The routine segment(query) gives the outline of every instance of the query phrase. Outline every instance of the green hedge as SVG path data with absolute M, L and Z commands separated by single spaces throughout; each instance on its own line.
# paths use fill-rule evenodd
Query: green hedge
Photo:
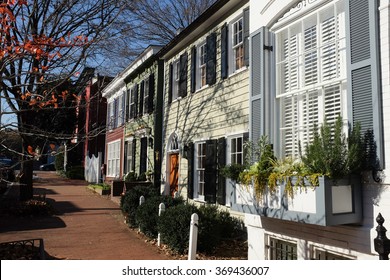
M 181 254 L 187 252 L 189 243 L 189 236 L 191 217 L 193 213 L 197 213 L 199 217 L 198 230 L 198 241 L 197 248 L 199 252 L 211 253 L 219 245 L 223 239 L 237 237 L 243 233 L 243 223 L 237 218 L 231 217 L 228 211 L 220 211 L 216 205 L 205 205 L 198 207 L 191 204 L 183 204 L 167 209 L 158 220 L 158 230 L 161 234 L 161 240 L 171 248 Z
M 192 214 L 197 212 L 199 210 L 196 206 L 189 204 L 182 204 L 174 207 L 169 208 L 159 217 L 157 225 L 159 231 L 161 235 L 161 239 L 162 243 L 168 245 L 171 249 L 180 253 L 184 253 L 188 250 L 189 240 L 189 234 L 191 218 Z
M 181 197 L 175 199 L 170 196 L 154 196 L 145 200 L 143 204 L 137 208 L 136 215 L 136 223 L 142 233 L 149 237 L 153 238 L 157 238 L 158 232 L 157 224 L 159 217 L 159 207 L 160 203 L 164 203 L 166 209 L 185 203 Z
M 136 220 L 136 211 L 139 206 L 140 196 L 144 196 L 146 201 L 149 197 L 159 196 L 159 191 L 151 185 L 145 186 L 140 185 L 132 188 L 127 191 L 121 198 L 120 207 L 123 213 L 126 217 L 130 227 L 137 227 Z
M 74 179 L 79 179 L 84 180 L 84 167 L 82 166 L 73 166 L 68 168 L 65 174 L 67 178 Z

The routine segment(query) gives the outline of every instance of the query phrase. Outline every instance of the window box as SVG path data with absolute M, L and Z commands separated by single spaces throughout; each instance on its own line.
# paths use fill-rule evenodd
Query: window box
M 252 205 L 248 204 L 246 199 L 246 204 L 236 204 L 232 206 L 235 210 L 247 213 L 257 213 L 262 216 L 278 219 L 325 226 L 360 223 L 362 219 L 362 186 L 360 176 L 351 176 L 335 181 L 325 176 L 319 177 L 319 186 L 312 188 L 308 182 L 308 187 L 298 187 L 293 196 L 288 195 L 285 191 L 285 184 L 280 184 L 272 194 L 266 192 L 261 199 L 252 199 Z

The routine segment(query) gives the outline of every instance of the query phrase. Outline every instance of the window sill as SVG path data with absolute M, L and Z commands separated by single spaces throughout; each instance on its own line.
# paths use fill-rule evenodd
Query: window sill
M 245 66 L 237 70 L 236 71 L 229 74 L 228 79 L 233 77 L 249 69 L 247 66 Z

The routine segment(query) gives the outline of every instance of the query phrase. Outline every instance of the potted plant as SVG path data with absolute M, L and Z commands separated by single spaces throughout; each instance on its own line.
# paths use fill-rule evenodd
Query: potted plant
M 255 211 L 263 215 L 285 219 L 324 225 L 328 225 L 360 222 L 362 215 L 361 188 L 361 174 L 365 167 L 364 163 L 367 153 L 359 124 L 350 130 L 348 139 L 343 132 L 343 123 L 340 115 L 334 123 L 324 122 L 319 131 L 315 128 L 313 134 L 313 139 L 305 148 L 305 153 L 301 153 L 300 159 L 286 158 L 276 159 L 273 154 L 271 145 L 263 139 L 260 142 L 259 149 L 261 156 L 250 168 L 240 173 L 241 180 L 244 184 L 253 186 L 257 201 L 250 207 L 237 206 L 252 212 Z

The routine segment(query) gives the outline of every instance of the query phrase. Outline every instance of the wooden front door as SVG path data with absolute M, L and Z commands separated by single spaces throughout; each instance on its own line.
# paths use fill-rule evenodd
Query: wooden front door
M 170 194 L 173 198 L 175 192 L 179 191 L 178 190 L 178 181 L 179 161 L 179 154 L 170 154 L 169 159 L 170 157 L 170 171 L 169 180 L 170 190 Z

